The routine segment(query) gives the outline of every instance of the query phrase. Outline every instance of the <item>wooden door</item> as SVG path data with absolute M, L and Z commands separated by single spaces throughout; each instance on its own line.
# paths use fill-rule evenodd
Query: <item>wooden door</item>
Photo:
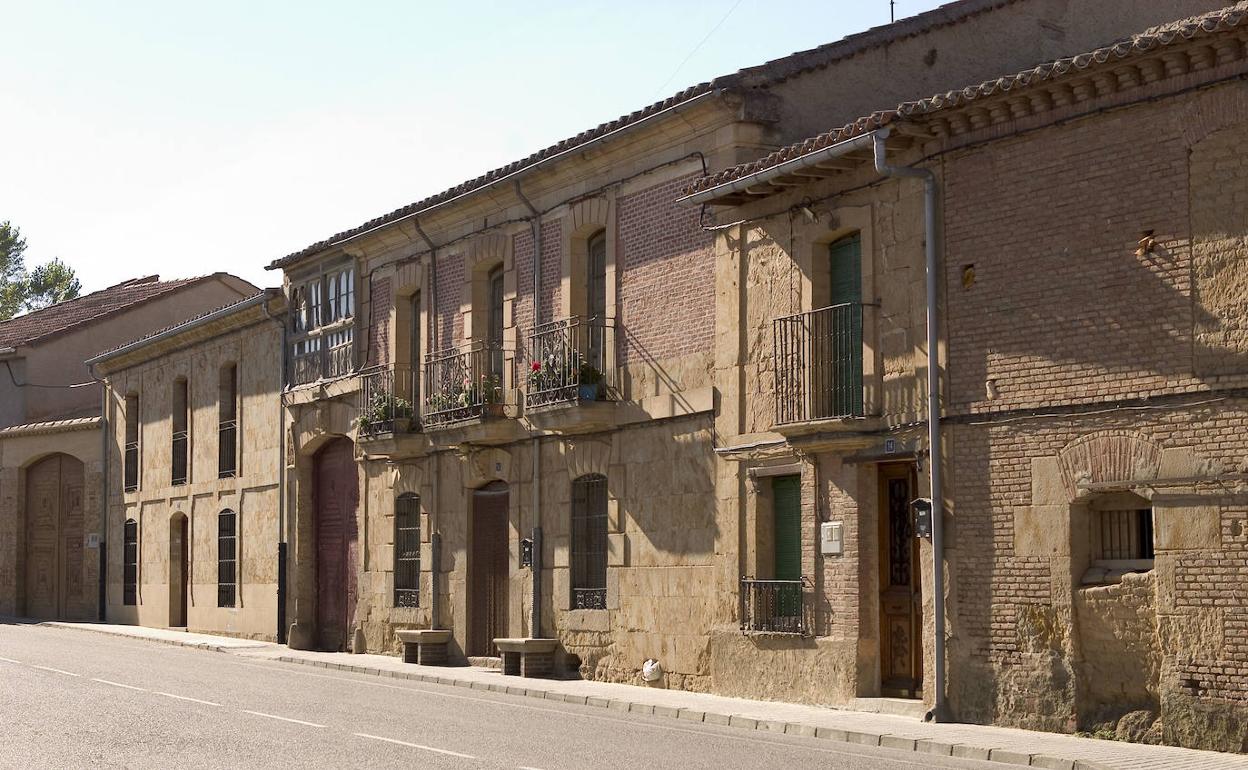
M 881 674 L 882 696 L 919 698 L 922 692 L 922 604 L 918 539 L 914 535 L 912 512 L 910 506 L 914 490 L 913 466 L 908 465 L 885 465 L 880 467 L 880 531 L 880 566 Z
M 317 594 L 317 643 L 319 649 L 335 651 L 347 649 L 351 642 L 357 593 L 357 565 L 358 551 L 357 532 L 358 478 L 351 441 L 345 439 L 335 439 L 321 450 L 316 459 L 315 509 Z
M 170 520 L 169 538 L 169 626 L 177 628 L 185 628 L 188 624 L 188 529 L 188 520 L 185 515 L 177 514 Z
M 472 506 L 471 552 L 468 567 L 469 606 L 468 611 L 470 626 L 468 654 L 474 656 L 498 656 L 493 639 L 508 636 L 509 527 L 508 511 L 509 503 L 508 486 L 502 482 L 493 482 L 485 487 L 474 491 Z
M 69 618 L 76 619 L 91 616 L 83 598 L 83 466 L 79 460 L 57 453 L 33 465 L 26 471 L 26 538 L 25 611 L 28 616 L 41 619 Z

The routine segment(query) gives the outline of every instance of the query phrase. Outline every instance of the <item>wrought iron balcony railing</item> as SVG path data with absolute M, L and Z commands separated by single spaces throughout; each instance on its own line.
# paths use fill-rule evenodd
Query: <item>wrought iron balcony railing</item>
M 503 377 L 505 352 L 500 344 L 476 341 L 460 348 L 451 348 L 426 356 L 424 368 L 425 398 L 421 413 L 423 426 L 429 428 L 485 417 L 502 416 L 505 396 Z
M 135 492 L 139 486 L 139 441 L 130 441 L 125 444 L 124 451 L 124 492 Z
M 615 343 L 615 319 L 572 317 L 544 324 L 536 328 L 528 338 L 527 356 L 521 360 L 525 370 L 525 406 L 529 408 L 580 400 L 589 401 L 604 399 L 616 388 Z
M 775 398 L 776 424 L 780 425 L 824 419 L 864 416 L 862 303 L 847 303 L 775 319 L 773 329 L 775 364 Z
M 188 479 L 188 451 L 189 441 L 187 431 L 181 430 L 173 432 L 171 452 L 171 483 L 175 486 L 187 484 Z
M 418 409 L 420 390 L 418 371 L 409 366 L 401 365 L 384 365 L 371 368 L 362 373 L 361 380 L 362 404 L 358 422 L 361 433 L 367 435 L 408 431 L 418 428 Z
M 238 469 L 237 439 L 238 425 L 237 420 L 231 419 L 219 421 L 218 436 L 218 478 L 222 479 L 236 477 Z
M 761 580 L 742 576 L 740 583 L 740 627 L 743 633 L 770 633 L 809 636 L 812 627 L 807 611 L 804 590 L 810 583 L 805 577 L 798 580 Z

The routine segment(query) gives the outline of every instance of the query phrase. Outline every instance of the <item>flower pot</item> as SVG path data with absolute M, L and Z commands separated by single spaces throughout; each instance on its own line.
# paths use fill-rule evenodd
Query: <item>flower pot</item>
M 496 418 L 504 416 L 504 404 L 498 403 L 489 403 L 482 405 L 482 418 Z
M 600 383 L 593 383 L 591 384 L 580 384 L 578 387 L 578 398 L 583 401 L 594 401 L 598 400 L 600 389 Z
M 412 424 L 412 419 L 409 417 L 396 417 L 393 421 L 393 433 L 403 433 L 410 432 Z

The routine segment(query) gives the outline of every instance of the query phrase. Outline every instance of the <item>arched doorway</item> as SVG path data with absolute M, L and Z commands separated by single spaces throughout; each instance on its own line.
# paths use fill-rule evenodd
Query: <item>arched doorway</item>
M 66 454 L 53 454 L 30 466 L 26 471 L 25 540 L 25 614 L 31 618 L 48 619 L 60 618 L 87 619 L 93 613 L 85 604 L 83 570 L 84 525 L 83 520 L 83 463 Z
M 468 655 L 473 656 L 498 656 L 493 639 L 508 636 L 509 527 L 509 488 L 505 482 L 495 481 L 473 492 L 471 528 L 471 550 L 468 566 L 469 622 Z
M 176 512 L 170 519 L 169 530 L 169 574 L 168 578 L 169 594 L 169 627 L 184 628 L 188 626 L 189 584 L 189 530 L 187 516 Z
M 319 649 L 335 651 L 346 649 L 350 643 L 357 596 L 358 543 L 357 538 L 358 475 L 351 440 L 338 437 L 325 445 L 316 455 L 314 501 L 315 519 L 317 608 L 317 645 Z

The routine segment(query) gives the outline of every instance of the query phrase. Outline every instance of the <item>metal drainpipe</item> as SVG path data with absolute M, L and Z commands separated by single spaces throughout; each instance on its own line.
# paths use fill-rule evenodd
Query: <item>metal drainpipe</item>
M 928 169 L 888 165 L 886 158 L 886 139 L 889 133 L 887 128 L 874 133 L 874 158 L 876 171 L 885 177 L 906 177 L 923 179 L 925 190 L 925 235 L 927 354 L 927 396 L 930 490 L 932 505 L 932 528 L 934 603 L 934 707 L 925 716 L 925 721 L 942 721 L 946 716 L 945 622 L 943 516 L 941 476 L 942 454 L 940 423 L 940 375 L 938 367 L 939 348 L 937 208 L 938 194 L 935 174 Z
M 104 381 L 96 375 L 94 364 L 88 364 L 88 372 L 92 379 L 101 386 L 101 447 L 102 469 L 100 510 L 101 514 L 100 526 L 102 531 L 99 544 L 98 599 L 97 618 L 99 622 L 107 622 L 107 551 L 106 547 L 108 528 L 108 493 L 109 467 L 108 434 L 109 430 L 108 409 L 109 404 L 108 391 Z
M 287 498 L 289 487 L 285 453 L 287 437 L 285 420 L 286 412 L 284 394 L 288 373 L 287 337 L 289 328 L 285 320 L 274 317 L 268 309 L 268 297 L 261 302 L 261 308 L 267 318 L 277 324 L 281 331 L 281 365 L 279 389 L 279 449 L 278 506 L 279 519 L 278 526 L 277 581 L 276 636 L 278 644 L 285 644 L 287 640 L 286 620 L 287 616 L 286 600 L 288 591 L 288 579 L 286 566 L 288 559 L 288 545 L 286 537 L 286 524 Z
M 429 455 L 434 467 L 431 480 L 433 503 L 430 531 L 431 561 L 430 567 L 431 585 L 430 629 L 441 629 L 441 601 L 440 586 L 441 564 L 441 534 L 437 531 L 439 503 L 440 456 L 436 452 Z M 430 339 L 429 350 L 435 354 L 438 350 L 438 335 L 439 317 L 437 267 L 437 247 L 421 226 L 418 217 L 412 217 L 413 227 L 428 247 L 429 261 L 430 304 L 426 314 L 430 320 L 429 335 Z M 420 380 L 422 387 L 427 388 L 428 383 L 425 377 L 421 376 Z M 412 362 L 413 366 L 420 367 L 422 362 Z
M 538 550 L 541 546 L 540 525 L 540 438 L 535 434 L 532 440 L 532 466 L 531 470 L 532 504 L 534 523 L 533 539 L 534 539 L 532 602 L 530 624 L 530 635 L 534 638 L 541 638 L 541 558 Z M 533 245 L 533 329 L 540 327 L 540 300 L 542 247 L 541 214 L 524 194 L 518 179 L 514 186 L 517 196 L 530 213 Z

